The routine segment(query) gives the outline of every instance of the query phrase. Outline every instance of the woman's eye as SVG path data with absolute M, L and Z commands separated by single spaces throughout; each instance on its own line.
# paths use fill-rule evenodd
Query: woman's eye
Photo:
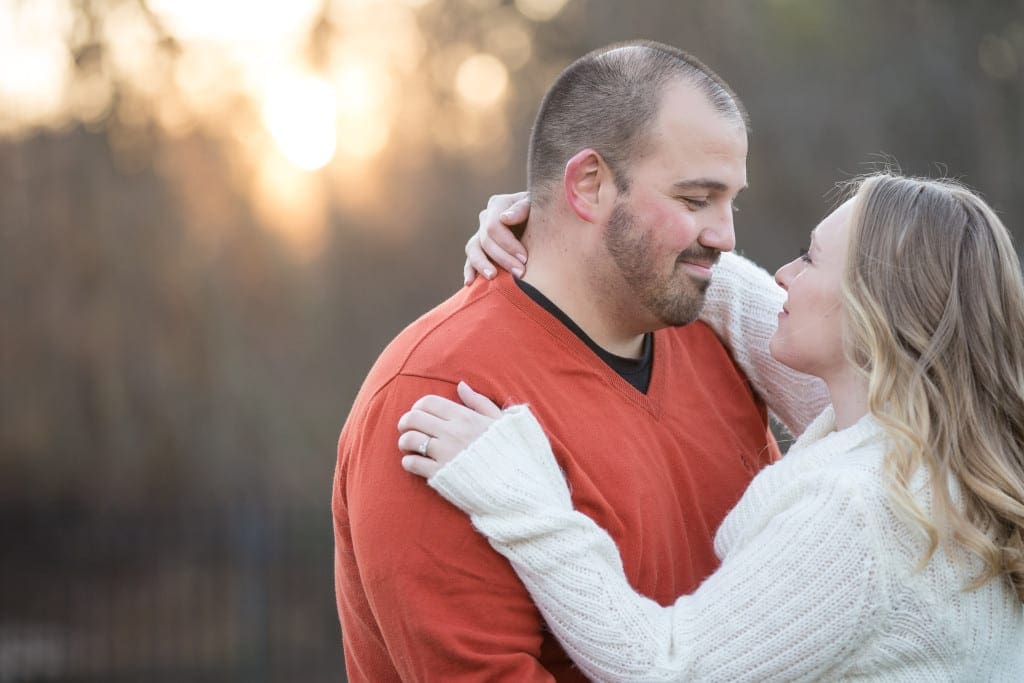
M 799 252 L 799 257 L 803 262 L 811 263 L 811 259 L 810 259 L 808 250 L 805 248 L 801 248 Z

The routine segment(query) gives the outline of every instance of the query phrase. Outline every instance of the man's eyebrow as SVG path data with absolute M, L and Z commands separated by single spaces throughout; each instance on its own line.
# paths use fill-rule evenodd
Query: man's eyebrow
M 697 189 L 703 189 L 724 192 L 729 189 L 726 184 L 716 180 L 705 178 L 697 178 L 678 181 L 673 184 L 673 188 L 679 191 Z M 747 188 L 745 184 L 737 193 L 741 192 Z

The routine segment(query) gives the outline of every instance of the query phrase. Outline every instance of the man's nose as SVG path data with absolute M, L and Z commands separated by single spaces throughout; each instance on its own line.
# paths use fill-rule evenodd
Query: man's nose
M 731 204 L 724 207 L 724 211 L 715 218 L 713 224 L 709 225 L 702 231 L 699 241 L 703 246 L 715 249 L 721 252 L 728 252 L 733 250 L 736 244 L 733 217 L 734 213 Z

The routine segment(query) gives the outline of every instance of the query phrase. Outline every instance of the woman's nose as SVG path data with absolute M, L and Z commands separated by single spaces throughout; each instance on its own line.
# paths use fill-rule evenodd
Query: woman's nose
M 784 290 L 788 290 L 788 283 L 791 279 L 792 268 L 798 259 L 795 260 L 788 263 L 778 269 L 775 274 L 775 282 Z

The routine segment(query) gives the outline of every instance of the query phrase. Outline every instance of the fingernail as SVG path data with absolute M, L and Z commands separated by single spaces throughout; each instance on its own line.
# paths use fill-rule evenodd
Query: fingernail
M 506 218 L 510 218 L 513 214 L 511 210 L 507 210 L 501 213 L 501 217 Z
M 512 268 L 511 272 L 513 273 L 516 278 L 521 278 L 523 274 L 523 270 L 520 268 Z
M 516 256 L 518 260 L 524 264 L 526 264 L 527 260 L 527 259 L 526 255 L 522 254 L 517 254 Z
M 495 271 L 492 269 L 487 268 L 484 272 L 485 276 L 489 279 L 493 278 L 495 275 Z

